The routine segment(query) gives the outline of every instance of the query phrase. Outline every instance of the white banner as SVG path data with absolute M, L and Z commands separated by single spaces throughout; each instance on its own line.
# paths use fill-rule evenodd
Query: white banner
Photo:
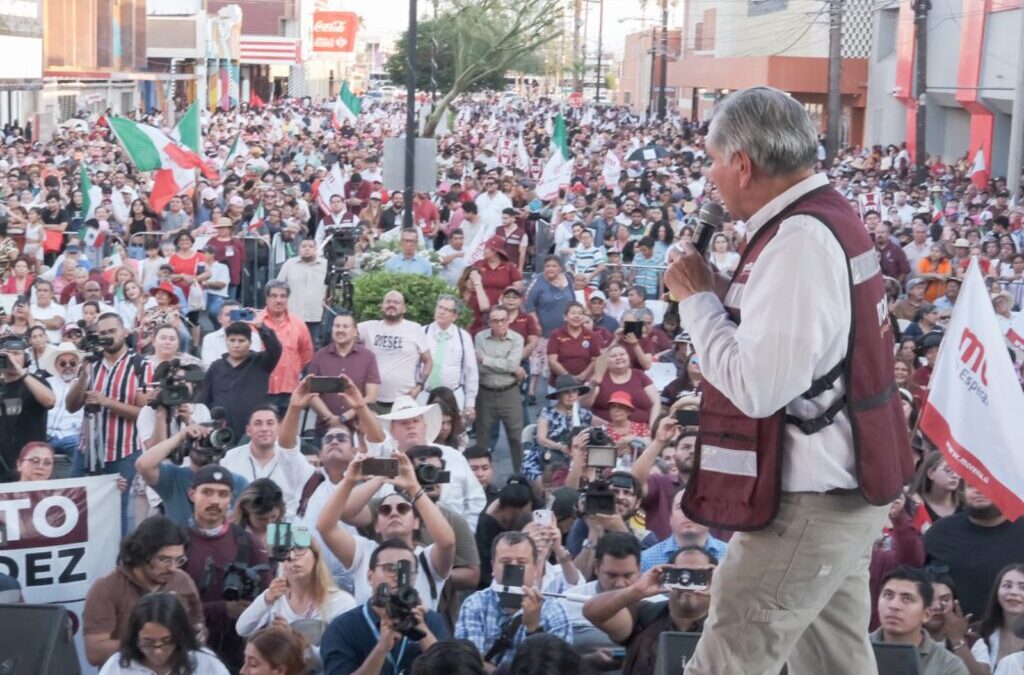
M 73 615 L 76 645 L 84 673 L 94 673 L 85 660 L 81 628 L 85 596 L 91 584 L 114 569 L 120 544 L 120 496 L 114 475 L 83 478 L 0 484 L 0 531 L 4 540 L 0 548 L 0 571 L 18 579 L 26 603 L 35 604 L 60 604 Z
M 1024 515 L 1024 437 L 1016 426 L 1024 405 L 1024 394 L 1018 381 L 978 266 L 977 258 L 972 258 L 935 365 L 920 427 L 945 455 L 949 463 L 966 481 L 989 497 L 1008 519 L 1014 520 Z
M 620 160 L 613 150 L 608 149 L 604 163 L 602 173 L 606 188 L 617 190 L 619 181 L 621 177 L 622 167 Z
M 323 213 L 330 213 L 330 198 L 335 194 L 340 195 L 344 200 L 344 185 L 347 179 L 341 171 L 340 163 L 336 162 L 332 167 L 330 171 L 321 181 L 318 188 L 318 205 Z

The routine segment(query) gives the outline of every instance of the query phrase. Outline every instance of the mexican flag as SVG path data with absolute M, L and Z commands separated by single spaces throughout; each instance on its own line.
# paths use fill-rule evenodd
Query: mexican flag
M 81 210 L 83 221 L 93 217 L 96 207 L 100 204 L 102 197 L 102 191 L 100 187 L 93 185 L 87 171 L 84 162 L 80 166 L 80 188 L 83 200 Z
M 265 208 L 261 200 L 257 205 L 257 206 L 249 222 L 248 227 L 249 233 L 254 233 L 262 227 L 265 219 Z
M 194 150 L 176 143 L 159 129 L 123 118 L 111 117 L 109 121 L 112 132 L 128 154 L 131 161 L 139 171 L 156 171 L 154 183 L 150 196 L 150 206 L 159 212 L 174 196 L 190 191 L 196 184 L 195 170 L 199 169 L 211 179 L 217 179 L 217 175 Z
M 336 128 L 340 128 L 345 120 L 354 123 L 357 119 L 361 111 L 361 100 L 350 89 L 346 80 L 342 84 L 341 90 L 334 106 L 332 121 L 332 125 Z
M 569 150 L 567 130 L 563 116 L 559 113 L 555 119 L 552 135 L 551 146 L 551 154 L 543 169 L 541 177 L 536 188 L 536 195 L 543 200 L 554 199 L 562 186 L 571 184 L 574 166 Z
M 201 127 L 198 106 L 196 102 L 193 103 L 179 120 L 174 130 L 172 131 L 171 138 L 183 146 L 198 154 L 201 152 Z
M 240 156 L 244 157 L 249 154 L 249 148 L 245 142 L 241 138 L 241 132 L 239 132 L 235 138 L 222 165 L 221 176 L 226 176 L 231 170 L 231 166 L 236 157 Z

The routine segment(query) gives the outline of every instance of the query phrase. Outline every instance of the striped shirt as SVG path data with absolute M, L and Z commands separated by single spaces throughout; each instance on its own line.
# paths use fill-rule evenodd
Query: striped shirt
M 141 392 L 139 368 L 142 368 L 142 382 L 149 382 L 153 376 L 152 369 L 147 361 L 136 356 L 131 351 L 127 351 L 113 363 L 109 363 L 104 359 L 92 366 L 90 389 L 124 404 L 134 405 L 136 394 Z M 95 415 L 96 424 L 90 428 L 96 429 L 99 436 L 98 443 L 104 454 L 104 462 L 108 463 L 130 456 L 141 448 L 135 421 L 120 416 L 107 407 L 101 407 Z M 84 425 L 79 447 L 88 454 L 88 437 Z
M 597 266 L 607 263 L 607 257 L 606 252 L 603 246 L 594 246 L 586 250 L 581 246 L 577 246 L 570 261 L 570 266 L 575 273 L 588 273 L 594 270 Z

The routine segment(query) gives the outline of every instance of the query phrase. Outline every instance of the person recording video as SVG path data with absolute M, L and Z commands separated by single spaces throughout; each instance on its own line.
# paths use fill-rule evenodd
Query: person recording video
M 15 468 L 21 448 L 32 441 L 47 442 L 47 411 L 54 406 L 55 396 L 45 380 L 27 371 L 26 364 L 26 351 L 30 345 L 20 336 L 8 335 L 0 340 L 0 430 L 0 443 L 3 473 L 8 475 L 0 475 L 0 481 L 17 479 Z
M 320 653 L 326 675 L 394 675 L 408 671 L 417 657 L 438 641 L 450 638 L 442 615 L 423 607 L 420 594 L 416 591 L 419 556 L 401 539 L 387 539 L 370 553 L 365 575 L 366 584 L 374 591 L 373 598 L 332 620 L 323 637 Z

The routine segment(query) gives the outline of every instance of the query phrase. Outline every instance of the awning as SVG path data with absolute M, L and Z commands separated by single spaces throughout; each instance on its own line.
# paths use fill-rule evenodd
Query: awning
M 298 38 L 268 36 L 242 35 L 240 42 L 240 56 L 239 63 L 243 64 L 292 65 L 300 63 L 300 42 Z

